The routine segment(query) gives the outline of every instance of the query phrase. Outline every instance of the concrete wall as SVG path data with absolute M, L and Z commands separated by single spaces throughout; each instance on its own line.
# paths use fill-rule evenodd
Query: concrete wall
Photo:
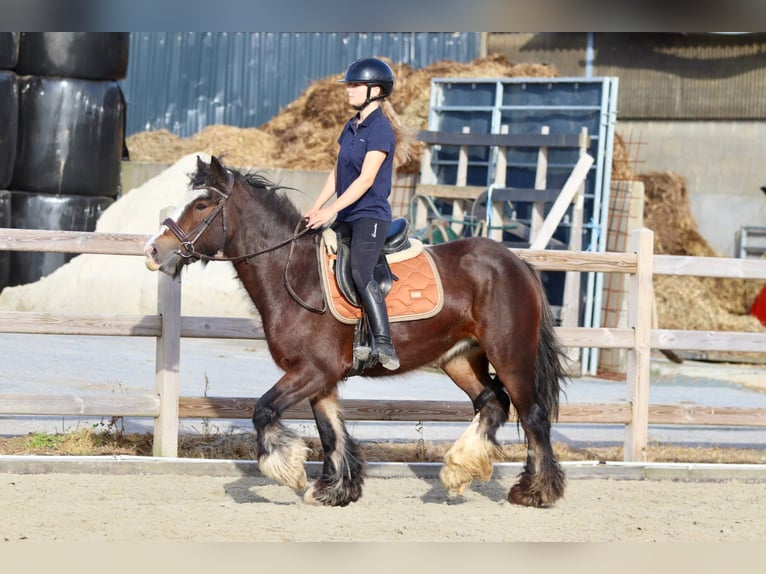
M 691 210 L 700 232 L 714 250 L 725 256 L 735 256 L 735 235 L 742 226 L 766 226 L 766 197 L 759 187 L 766 185 L 766 121 L 710 121 L 706 122 L 660 121 L 617 121 L 617 131 L 625 140 L 634 143 L 628 147 L 632 159 L 638 159 L 635 169 L 639 174 L 652 171 L 673 171 L 686 178 Z

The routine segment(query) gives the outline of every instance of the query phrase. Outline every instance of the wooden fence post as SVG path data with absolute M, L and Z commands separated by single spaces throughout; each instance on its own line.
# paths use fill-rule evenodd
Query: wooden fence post
M 160 401 L 159 413 L 154 423 L 153 455 L 159 457 L 177 457 L 178 449 L 180 374 L 181 298 L 181 283 L 180 276 L 174 279 L 164 273 L 158 272 L 158 313 L 161 318 L 161 335 L 157 338 L 156 351 L 156 364 L 155 389 Z
M 645 228 L 632 232 L 630 242 L 630 250 L 637 252 L 637 271 L 629 277 L 629 326 L 633 329 L 635 339 L 633 347 L 627 351 L 627 374 L 628 398 L 632 405 L 631 421 L 626 427 L 624 458 L 626 462 L 647 460 L 650 368 L 653 283 L 653 232 Z

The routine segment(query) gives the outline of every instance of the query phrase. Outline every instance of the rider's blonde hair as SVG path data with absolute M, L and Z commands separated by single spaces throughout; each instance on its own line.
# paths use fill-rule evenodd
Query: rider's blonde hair
M 396 145 L 394 157 L 394 166 L 398 167 L 406 163 L 410 158 L 412 154 L 413 143 L 415 139 L 415 130 L 412 128 L 402 123 L 398 115 L 389 101 L 385 99 L 380 102 L 381 110 L 390 123 L 393 129 L 396 141 Z

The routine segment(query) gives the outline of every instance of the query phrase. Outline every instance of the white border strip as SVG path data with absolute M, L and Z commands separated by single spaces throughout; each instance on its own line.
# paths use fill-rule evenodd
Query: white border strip
M 59 473 L 66 474 L 181 474 L 191 476 L 261 476 L 255 461 L 127 456 L 74 456 L 0 455 L 0 473 L 31 474 Z M 766 465 L 754 464 L 668 463 L 651 463 L 582 461 L 560 463 L 569 479 L 607 478 L 611 479 L 650 480 L 724 481 L 729 480 L 766 481 Z M 369 462 L 366 468 L 367 476 L 378 478 L 438 478 L 442 463 Z M 494 467 L 493 478 L 515 478 L 523 469 L 523 463 L 496 463 Z M 322 462 L 306 462 L 306 470 L 311 477 L 320 473 Z

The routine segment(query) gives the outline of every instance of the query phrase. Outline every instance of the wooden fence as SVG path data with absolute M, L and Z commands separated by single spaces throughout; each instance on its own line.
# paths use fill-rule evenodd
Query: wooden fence
M 644 229 L 633 232 L 629 253 L 597 253 L 554 250 L 513 250 L 540 270 L 582 272 L 628 273 L 630 277 L 628 294 L 629 328 L 556 328 L 563 343 L 569 347 L 617 348 L 627 350 L 627 403 L 562 405 L 559 423 L 625 424 L 626 432 L 624 455 L 625 461 L 645 461 L 649 424 L 766 426 L 766 409 L 709 407 L 649 404 L 650 358 L 651 349 L 766 352 L 766 334 L 652 329 L 652 278 L 654 274 L 699 276 L 766 280 L 766 260 L 653 255 L 653 232 Z M 264 335 L 258 321 L 242 318 L 186 317 L 180 315 L 181 282 L 158 273 L 158 307 L 156 315 L 134 316 L 78 316 L 28 312 L 0 312 L 0 332 L 13 333 L 156 337 L 157 343 L 155 393 L 143 395 L 80 396 L 0 394 L 0 415 L 154 417 L 154 456 L 177 457 L 179 418 L 250 418 L 256 398 L 179 397 L 180 381 L 179 368 L 181 338 L 263 339 Z M 84 232 L 0 229 L 0 250 L 110 254 L 141 256 L 146 235 Z M 469 421 L 474 414 L 469 401 L 345 400 L 342 405 L 347 420 L 422 421 Z M 307 420 L 313 418 L 307 403 L 286 412 L 286 418 Z

